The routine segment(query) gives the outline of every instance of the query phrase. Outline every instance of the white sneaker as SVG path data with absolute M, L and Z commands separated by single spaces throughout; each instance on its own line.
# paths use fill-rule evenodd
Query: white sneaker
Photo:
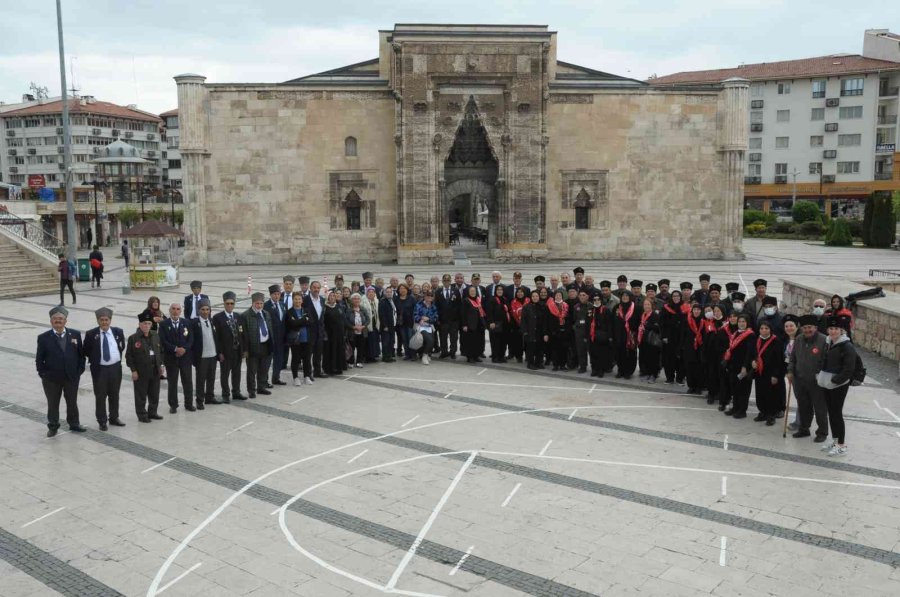
M 847 451 L 847 445 L 841 446 L 835 444 L 827 453 L 828 456 L 842 456 L 846 455 Z
M 357 362 L 355 366 L 358 368 L 363 368 L 363 364 L 358 362 Z
M 303 382 L 302 381 L 299 377 L 295 377 L 293 381 L 294 381 L 294 386 L 301 386 Z
M 427 355 L 423 355 L 422 358 L 422 363 L 425 365 L 429 365 L 430 363 L 430 357 Z
M 832 440 L 831 442 L 828 442 L 820 448 L 821 451 L 826 452 L 830 452 L 837 444 L 836 440 Z
M 304 378 L 304 380 L 307 385 L 313 385 L 314 383 L 314 381 L 309 377 Z M 298 385 L 300 385 L 299 383 Z

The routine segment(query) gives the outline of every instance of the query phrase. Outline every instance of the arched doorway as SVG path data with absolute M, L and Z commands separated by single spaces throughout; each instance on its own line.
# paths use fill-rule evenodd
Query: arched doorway
M 495 184 L 498 177 L 498 163 L 477 110 L 474 98 L 470 97 L 444 166 L 444 195 L 451 238 L 458 234 L 459 238 L 467 238 L 490 249 L 497 248 L 498 215 Z

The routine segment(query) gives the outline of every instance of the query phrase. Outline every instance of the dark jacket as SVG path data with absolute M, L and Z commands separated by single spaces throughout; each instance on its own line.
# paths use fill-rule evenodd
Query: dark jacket
M 58 383 L 77 381 L 85 369 L 82 339 L 80 332 L 66 328 L 65 332 L 64 353 L 60 348 L 55 331 L 51 329 L 39 335 L 37 339 L 36 368 L 41 379 Z
M 239 313 L 232 311 L 233 320 L 230 324 L 226 313 L 223 311 L 216 314 L 211 318 L 214 326 L 214 333 L 218 354 L 232 357 L 243 352 L 244 338 L 244 320 Z
M 192 319 L 193 315 L 193 309 L 194 297 L 193 293 L 192 293 L 184 297 L 183 306 L 183 317 L 188 320 Z M 197 300 L 205 299 L 209 300 L 208 296 L 202 293 L 197 296 Z
M 523 289 L 525 293 L 525 298 L 530 298 L 531 292 L 530 287 L 523 285 L 518 286 L 520 287 L 516 287 L 512 284 L 510 284 L 505 287 L 504 296 L 508 302 L 512 301 L 515 295 L 519 288 Z
M 522 310 L 521 325 L 520 325 L 524 340 L 527 342 L 537 342 L 542 341 L 543 337 L 548 334 L 547 327 L 546 309 L 539 303 L 527 303 Z
M 264 302 L 263 310 L 268 313 L 271 324 L 269 329 L 273 342 L 280 346 L 284 344 L 285 333 L 284 318 L 285 314 L 279 303 L 276 308 L 276 303 L 270 298 Z
M 396 323 L 396 318 L 392 305 L 396 306 L 392 298 L 390 299 L 383 297 L 378 301 L 378 320 L 380 328 L 379 332 L 391 332 L 395 329 Z
M 347 337 L 355 335 L 354 324 L 355 326 L 355 313 L 351 307 L 344 312 L 344 320 Z M 364 337 L 368 335 L 367 327 L 369 323 L 370 317 L 366 311 L 361 306 L 359 310 L 361 324 L 363 327 L 361 333 Z
M 756 343 L 757 335 L 753 333 L 739 344 L 732 353 L 728 365 L 728 371 L 734 374 L 738 374 L 742 368 L 746 368 L 748 375 L 752 375 L 752 371 L 751 364 L 756 356 Z M 737 330 L 736 335 L 742 333 Z
M 785 373 L 784 354 L 784 344 L 780 337 L 773 334 L 769 337 L 772 341 L 762 354 L 762 373 L 754 372 L 754 376 L 765 381 L 771 378 L 779 378 L 783 377 Z M 754 361 L 760 359 L 759 350 L 768 342 L 757 336 L 756 341 L 758 347 L 754 347 L 755 354 Z
M 443 323 L 457 323 L 461 320 L 462 296 L 455 286 L 451 285 L 448 290 L 449 292 L 449 299 L 445 298 L 444 294 L 445 290 L 444 286 L 434 291 L 435 299 L 435 303 L 438 309 L 440 321 Z
M 634 302 L 635 308 L 630 318 L 627 318 L 630 303 L 620 303 L 613 313 L 613 337 L 616 345 L 627 346 L 626 320 L 628 324 L 628 328 L 634 337 L 635 349 L 637 346 L 637 335 L 639 328 L 642 311 L 640 306 Z
M 467 297 L 463 301 L 463 305 L 461 313 L 462 315 L 460 324 L 461 328 L 466 327 L 470 331 L 484 330 L 486 326 L 486 322 L 477 309 Z
M 102 356 L 102 342 L 100 336 L 100 326 L 88 330 L 85 334 L 83 344 L 83 353 L 89 362 L 92 375 L 98 371 L 101 364 Z M 123 329 L 115 327 L 110 327 L 117 347 L 119 351 L 121 359 L 124 360 L 124 355 L 126 344 Z
M 310 335 L 309 342 L 314 343 L 325 339 L 325 328 L 323 319 L 316 310 L 311 293 L 304 296 L 302 305 L 304 310 L 308 315 L 310 321 L 308 329 Z M 324 316 L 325 306 L 325 300 L 320 294 L 318 301 L 320 305 L 320 311 Z
M 284 321 L 285 329 L 285 343 L 289 345 L 297 345 L 309 342 L 309 334 L 310 318 L 308 312 L 301 307 L 298 312 L 292 307 L 286 312 Z
M 485 312 L 488 328 L 490 328 L 490 324 L 496 325 L 492 331 L 496 333 L 500 333 L 506 331 L 510 328 L 510 322 L 511 316 L 508 309 L 508 304 L 504 297 L 493 297 L 483 300 L 482 304 Z
M 651 335 L 651 332 L 655 332 L 656 334 L 660 334 L 660 315 L 655 312 L 651 312 L 651 313 L 644 323 L 644 330 L 639 347 L 641 347 L 647 343 L 648 339 Z
M 175 354 L 175 349 L 180 347 L 185 349 L 184 357 L 192 360 L 192 350 L 194 339 L 189 322 L 184 318 L 179 318 L 177 329 L 170 317 L 168 317 L 159 324 L 159 334 L 163 349 L 164 356 L 164 360 L 173 360 L 177 358 Z
M 836 343 L 832 343 L 828 338 L 822 370 L 833 375 L 831 379 L 832 384 L 843 385 L 851 379 L 855 368 L 857 353 L 855 348 L 846 336 L 842 336 Z
M 817 375 L 822 370 L 827 346 L 827 337 L 819 331 L 809 340 L 800 332 L 796 336 L 788 365 L 788 373 L 792 374 L 796 380 L 814 383 Z
M 592 338 L 593 343 L 601 346 L 611 344 L 613 339 L 613 311 L 605 306 L 601 305 L 600 307 L 593 307 L 592 320 L 593 337 Z
M 163 363 L 161 342 L 158 334 L 151 330 L 147 338 L 139 330 L 128 338 L 125 354 L 125 364 L 133 371 L 138 372 L 139 377 L 147 375 L 158 375 Z
M 259 317 L 252 308 L 246 310 L 242 315 L 244 322 L 244 352 L 251 356 L 261 356 L 262 344 L 260 341 L 260 334 Z M 271 349 L 273 340 L 272 333 L 272 324 L 269 313 L 262 309 L 261 313 L 269 332 L 268 339 L 265 344 Z
M 668 303 L 660 312 L 660 332 L 664 343 L 672 349 L 680 346 L 686 325 L 686 319 L 680 309 L 680 304 Z M 666 307 L 675 311 L 674 313 L 670 312 Z
M 393 299 L 400 315 L 400 327 L 413 327 L 414 323 L 413 318 L 416 301 L 411 294 L 408 294 L 405 300 L 396 295 Z
M 192 346 L 192 361 L 194 366 L 198 366 L 202 358 L 203 350 L 203 336 L 201 327 L 203 324 L 202 320 L 199 318 L 190 321 L 191 331 L 194 337 L 194 342 Z M 216 358 L 221 351 L 215 341 L 216 335 L 216 330 L 213 318 L 209 318 L 209 323 L 212 333 L 214 345 L 214 350 Z

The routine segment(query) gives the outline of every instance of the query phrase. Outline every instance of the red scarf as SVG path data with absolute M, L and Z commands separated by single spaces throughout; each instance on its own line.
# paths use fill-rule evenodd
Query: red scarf
M 652 314 L 652 310 L 651 312 L 646 312 L 641 315 L 641 322 L 639 326 L 638 333 L 638 340 L 637 338 L 638 345 L 641 345 L 645 330 L 646 323 L 649 318 Z
M 701 346 L 702 342 L 703 326 L 702 322 L 697 322 L 693 316 L 689 315 L 687 318 L 688 325 L 690 329 L 694 336 L 694 340 L 693 347 L 696 350 Z
M 756 360 L 757 364 L 756 371 L 758 376 L 763 375 L 764 365 L 763 357 L 765 351 L 774 340 L 776 336 L 772 335 L 763 344 L 763 340 L 760 336 L 757 341 L 757 356 Z
M 481 318 L 485 318 L 485 314 L 480 297 L 474 299 L 468 296 L 468 299 L 472 305 L 472 306 L 476 308 Z
M 559 325 L 564 325 L 568 313 L 569 305 L 564 301 L 560 303 L 558 307 L 554 300 L 548 300 L 547 304 L 548 308 L 551 314 L 558 318 Z
M 524 302 L 520 302 L 518 298 L 514 298 L 510 305 L 510 309 L 512 313 L 513 318 L 518 326 L 521 324 L 522 311 L 525 305 L 530 304 L 530 299 L 525 297 Z
M 729 344 L 734 336 L 737 332 L 736 328 L 733 332 L 729 323 L 725 322 L 720 329 L 724 331 L 728 339 Z
M 717 321 L 714 319 L 708 320 L 704 319 L 703 325 L 703 329 L 704 333 L 708 334 L 716 332 L 718 328 Z
M 725 361 L 730 361 L 733 351 L 746 339 L 754 334 L 753 330 L 748 328 L 742 332 L 735 332 L 730 337 L 729 347 L 726 351 L 724 357 L 723 357 Z
M 635 348 L 635 339 L 630 327 L 630 320 L 633 315 L 635 306 L 635 302 L 630 302 L 627 314 L 624 314 L 622 304 L 620 304 L 616 314 L 623 319 L 626 336 L 626 349 L 631 350 Z
M 509 323 L 510 319 L 509 307 L 504 303 L 501 297 L 494 296 L 496 303 L 502 306 L 506 317 L 507 323 Z
M 692 308 L 690 304 L 686 302 L 682 302 L 681 305 L 681 312 L 684 314 L 689 315 Z
M 663 305 L 665 310 L 672 315 L 675 315 L 679 313 L 675 311 L 670 304 Z
M 596 333 L 596 323 L 599 315 L 598 314 L 602 315 L 602 314 L 606 308 L 602 305 L 600 305 L 599 308 L 595 307 L 594 308 L 590 329 L 590 338 L 592 342 L 595 341 Z

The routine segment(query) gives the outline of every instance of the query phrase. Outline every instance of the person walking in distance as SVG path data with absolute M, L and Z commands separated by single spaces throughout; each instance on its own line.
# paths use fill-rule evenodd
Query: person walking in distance
M 64 294 L 67 287 L 72 297 L 72 305 L 77 303 L 74 287 L 74 283 L 77 272 L 73 266 L 72 262 L 68 261 L 63 253 L 58 253 L 59 261 L 58 265 L 59 283 L 60 305 L 64 305 Z

